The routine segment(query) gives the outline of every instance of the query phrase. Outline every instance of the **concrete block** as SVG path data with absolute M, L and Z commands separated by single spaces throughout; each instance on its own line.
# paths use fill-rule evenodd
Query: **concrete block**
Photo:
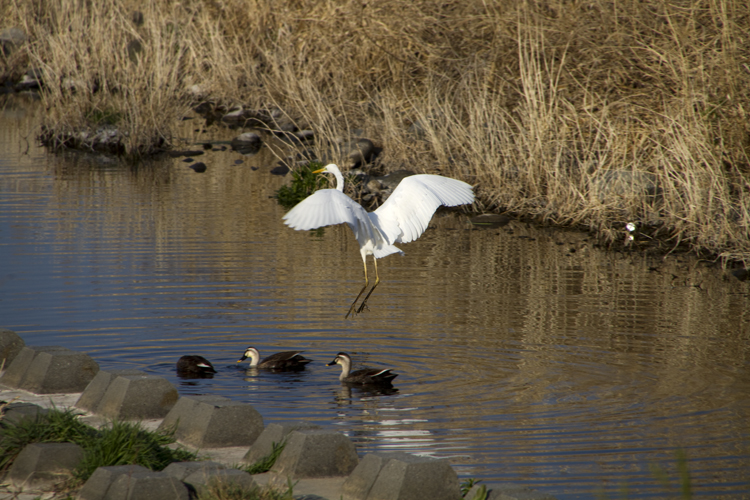
M 162 472 L 174 477 L 182 481 L 192 474 L 198 471 L 226 469 L 225 465 L 221 463 L 212 461 L 196 461 L 194 462 L 174 462 L 167 466 Z
M 344 434 L 328 431 L 307 430 L 303 431 L 293 431 L 288 435 L 285 447 L 270 472 L 293 478 L 303 478 L 337 476 L 346 476 L 356 467 L 359 461 L 355 445 Z
M 15 459 L 8 472 L 7 479 L 16 487 L 36 489 L 47 489 L 69 478 L 73 470 L 82 459 L 84 454 L 83 450 L 79 445 L 71 443 L 33 443 L 26 446 Z
M 147 471 L 149 472 L 136 472 L 130 475 L 124 474 L 117 477 L 108 489 L 103 500 L 189 500 L 189 490 L 187 486 L 176 478 L 162 472 Z
M 263 431 L 263 420 L 261 414 L 250 405 L 217 396 L 189 396 L 180 398 L 159 426 L 159 430 L 166 431 L 174 428 L 174 437 L 181 443 L 201 448 L 214 448 L 236 446 L 250 446 Z
M 178 400 L 178 391 L 170 382 L 163 378 L 151 375 L 126 375 L 116 377 L 109 385 L 97 408 L 97 414 L 113 419 L 126 420 L 156 419 L 165 417 Z
M 344 500 L 461 500 L 460 484 L 456 473 L 447 461 L 401 453 L 373 453 L 365 456 L 358 466 L 349 476 L 342 487 Z
M 49 347 L 27 347 L 23 348 L 15 358 L 0 381 L 5 385 L 39 394 L 68 393 L 82 392 L 99 370 L 98 364 L 88 355 L 57 346 Z
M 13 388 L 20 388 L 22 382 L 35 357 L 42 352 L 66 351 L 69 349 L 59 346 L 25 346 L 18 353 L 10 364 L 6 366 L 6 370 L 0 378 L 0 384 Z
M 116 466 L 98 467 L 86 482 L 80 490 L 76 498 L 79 500 L 103 500 L 106 496 L 109 489 L 112 484 L 119 476 L 124 475 L 131 476 L 135 473 L 151 472 L 148 468 L 138 465 L 124 465 L 120 466 Z
M 0 328 L 0 365 L 1 369 L 8 367 L 13 360 L 26 344 L 21 337 L 11 330 Z
M 269 424 L 264 428 L 262 432 L 251 446 L 243 458 L 243 462 L 254 464 L 272 453 L 274 443 L 281 444 L 290 432 L 297 430 L 319 430 L 322 428 L 315 424 L 302 421 L 300 422 L 286 422 Z
M 38 416 L 47 414 L 49 410 L 32 403 L 10 403 L 3 408 L 2 413 L 2 424 L 15 423 L 27 418 L 36 419 Z
M 232 468 L 219 469 L 213 468 L 206 468 L 201 470 L 197 470 L 183 480 L 190 488 L 191 486 L 199 498 L 212 498 L 211 491 L 212 487 L 216 488 L 221 492 L 223 487 L 234 488 L 239 488 L 245 491 L 252 491 L 260 487 L 254 480 L 252 475 L 244 471 Z
M 510 483 L 488 483 L 480 482 L 472 487 L 465 497 L 468 500 L 472 500 L 483 486 L 486 488 L 486 500 L 557 500 L 554 496 L 540 492 L 524 486 L 517 485 Z
M 108 371 L 100 370 L 86 387 L 75 405 L 78 408 L 93 413 L 97 413 L 98 407 L 111 382 L 119 376 L 136 375 L 147 375 L 146 372 L 135 369 L 118 370 Z
M 357 466 L 345 480 L 342 487 L 342 496 L 343 500 L 366 500 L 369 493 L 385 463 L 395 454 L 383 453 L 367 453 L 360 461 Z

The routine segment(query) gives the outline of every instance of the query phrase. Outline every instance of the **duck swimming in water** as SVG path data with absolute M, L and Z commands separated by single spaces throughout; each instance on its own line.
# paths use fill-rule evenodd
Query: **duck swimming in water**
M 338 364 L 342 366 L 342 372 L 339 378 L 341 382 L 359 385 L 391 385 L 392 381 L 399 375 L 392 372 L 391 369 L 379 369 L 367 368 L 351 372 L 351 367 L 352 363 L 351 358 L 347 353 L 339 352 L 336 356 L 327 366 L 332 366 Z
M 260 361 L 260 355 L 258 350 L 253 347 L 248 347 L 242 357 L 237 361 L 238 363 L 250 358 L 250 367 L 254 367 L 263 369 L 280 370 L 297 370 L 304 369 L 306 364 L 310 363 L 312 360 L 301 355 L 302 351 L 286 351 L 273 354 Z
M 178 376 L 189 378 L 211 378 L 216 371 L 210 362 L 204 357 L 197 355 L 187 355 L 180 357 L 176 364 L 177 372 Z

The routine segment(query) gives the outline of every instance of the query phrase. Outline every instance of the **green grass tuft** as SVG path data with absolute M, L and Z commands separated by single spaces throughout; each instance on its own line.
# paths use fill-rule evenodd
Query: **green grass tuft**
M 323 167 L 322 163 L 316 162 L 311 162 L 302 167 L 292 171 L 292 181 L 290 185 L 279 188 L 276 193 L 276 198 L 281 205 L 288 210 L 292 208 L 301 201 L 311 195 L 313 192 L 321 187 L 324 177 L 318 174 L 311 173 Z
M 77 417 L 80 413 L 69 410 L 65 411 L 51 410 L 46 414 L 40 414 L 35 418 L 24 418 L 16 422 L 3 422 L 3 431 L 0 435 L 0 471 L 5 470 L 11 465 L 19 453 L 29 444 L 51 442 L 72 442 L 81 445 L 90 441 L 96 436 L 96 430 L 80 422 Z
M 269 471 L 283 450 L 286 444 L 283 440 L 281 443 L 273 443 L 271 453 L 257 462 L 253 464 L 243 467 L 239 468 L 251 474 L 260 474 Z
M 278 491 L 272 488 L 255 488 L 250 490 L 233 484 L 228 484 L 218 480 L 214 480 L 208 486 L 207 491 L 203 492 L 198 496 L 198 500 L 291 500 L 294 498 L 292 484 L 288 484 L 287 490 Z
M 88 479 L 98 466 L 106 466 L 136 464 L 154 470 L 161 470 L 173 462 L 196 460 L 197 454 L 181 449 L 171 449 L 166 446 L 175 442 L 173 434 L 163 434 L 144 430 L 138 423 L 119 422 L 115 421 L 107 427 L 100 429 L 95 439 L 83 446 L 85 451 L 84 459 L 77 469 L 76 477 L 82 481 Z
M 173 434 L 164 434 L 143 430 L 139 423 L 111 422 L 108 426 L 97 430 L 77 420 L 80 413 L 71 410 L 61 411 L 54 409 L 45 414 L 40 414 L 35 418 L 26 418 L 15 422 L 3 422 L 3 431 L 0 437 L 0 470 L 6 470 L 27 444 L 43 442 L 72 442 L 82 447 L 84 451 L 84 458 L 74 474 L 74 482 L 85 482 L 98 466 L 106 466 L 136 464 L 155 470 L 161 470 L 172 462 L 196 460 L 197 454 L 180 449 L 171 449 L 166 446 L 175 442 Z

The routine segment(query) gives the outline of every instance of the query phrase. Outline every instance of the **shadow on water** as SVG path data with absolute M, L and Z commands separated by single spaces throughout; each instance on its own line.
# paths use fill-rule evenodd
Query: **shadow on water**
M 741 498 L 750 492 L 750 311 L 748 285 L 689 257 L 654 258 L 601 251 L 582 233 L 536 228 L 515 220 L 478 227 L 459 214 L 439 212 L 421 239 L 403 246 L 405 256 L 390 256 L 379 263 L 381 282 L 368 311 L 349 321 L 343 318 L 352 296 L 361 286 L 361 258 L 348 228 L 336 227 L 315 233 L 292 231 L 281 223 L 282 210 L 270 197 L 286 180 L 268 173 L 276 159 L 263 150 L 249 158 L 230 151 L 207 151 L 200 159 L 208 168 L 199 174 L 175 157 L 130 166 L 112 158 L 78 153 L 48 154 L 33 141 L 39 108 L 5 101 L 0 108 L 0 326 L 17 331 L 30 345 L 56 344 L 87 352 L 105 369 L 136 368 L 168 378 L 184 394 L 213 394 L 253 404 L 266 421 L 304 420 L 349 434 L 361 452 L 397 450 L 450 459 L 461 476 L 518 483 L 566 498 L 589 498 L 598 491 L 614 499 L 626 484 L 631 498 L 658 497 L 666 493 L 649 468 L 655 464 L 670 472 L 675 467 L 674 450 L 685 449 L 696 496 Z M 369 391 L 341 385 L 337 368 L 324 365 L 340 351 L 356 354 L 357 367 L 392 368 L 400 374 L 392 391 Z M 251 371 L 235 362 L 248 344 L 264 352 L 302 350 L 314 360 L 302 372 Z M 206 357 L 218 371 L 212 378 L 183 380 L 176 376 L 175 361 L 194 352 Z M 207 140 L 192 128 L 184 133 L 189 144 Z M 212 141 L 224 132 L 211 128 Z

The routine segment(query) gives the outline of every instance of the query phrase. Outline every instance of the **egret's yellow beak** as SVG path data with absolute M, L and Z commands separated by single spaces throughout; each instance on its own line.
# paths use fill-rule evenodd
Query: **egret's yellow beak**
M 325 171 L 325 167 L 320 169 L 319 169 L 312 172 L 314 174 L 320 173 Z

